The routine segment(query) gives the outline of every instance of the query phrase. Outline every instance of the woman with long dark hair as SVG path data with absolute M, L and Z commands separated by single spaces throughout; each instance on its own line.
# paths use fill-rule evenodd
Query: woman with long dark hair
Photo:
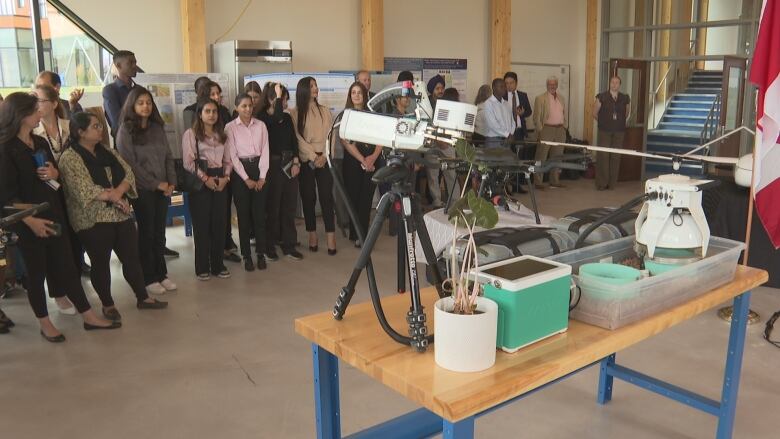
M 285 112 L 290 95 L 287 88 L 278 83 L 266 83 L 259 111 L 259 119 L 264 122 L 268 130 L 270 159 L 266 182 L 267 197 L 266 202 L 267 211 L 266 222 L 266 256 L 276 257 L 275 245 L 279 244 L 284 255 L 293 260 L 303 260 L 303 255 L 296 250 L 297 235 L 295 219 L 299 189 L 299 175 L 301 166 L 298 154 L 298 144 L 292 117 Z
M 79 276 L 79 271 L 73 263 L 68 235 L 61 233 L 66 214 L 57 182 L 60 175 L 53 156 L 45 140 L 32 134 L 33 128 L 37 126 L 40 120 L 37 97 L 27 93 L 16 92 L 9 95 L 0 105 L 0 207 L 20 203 L 38 204 L 49 203 L 48 209 L 34 216 L 30 216 L 10 227 L 19 237 L 18 245 L 28 269 L 28 299 L 40 325 L 40 333 L 48 342 L 64 342 L 66 337 L 52 324 L 48 316 L 44 283 L 47 278 L 52 279 L 52 284 L 67 291 L 68 297 L 82 317 L 85 329 L 112 329 L 120 327 L 119 323 L 107 321 L 95 315 L 85 295 Z
M 319 91 L 316 81 L 313 77 L 305 77 L 298 81 L 296 92 L 296 107 L 290 112 L 295 126 L 299 149 L 299 156 L 302 163 L 300 177 L 300 190 L 306 227 L 309 234 L 309 249 L 313 252 L 318 251 L 318 239 L 316 231 L 316 214 L 315 207 L 318 195 L 327 237 L 328 255 L 336 255 L 335 227 L 333 191 L 333 179 L 327 167 L 327 159 L 325 155 L 325 145 L 327 136 L 332 124 L 332 116 L 328 108 L 320 104 L 317 100 Z
M 229 150 L 233 167 L 232 186 L 238 217 L 240 249 L 244 262 L 245 271 L 255 270 L 249 236 L 254 235 L 256 239 L 257 268 L 261 270 L 266 269 L 266 233 L 265 229 L 266 215 L 265 203 L 266 195 L 265 186 L 269 163 L 268 144 L 268 133 L 264 123 L 253 117 L 254 108 L 252 99 L 248 94 L 242 93 L 237 96 L 235 101 L 238 117 L 227 124 L 225 131 L 227 135 L 226 148 Z M 269 255 L 268 260 L 279 259 Z
M 352 205 L 356 210 L 358 220 L 364 236 L 368 230 L 370 215 L 376 184 L 371 180 L 377 165 L 377 160 L 381 154 L 381 148 L 375 145 L 339 139 L 345 150 L 342 174 L 347 195 Z M 349 89 L 345 108 L 362 110 L 366 108 L 368 93 L 364 85 L 359 82 L 354 82 Z M 350 230 L 349 239 L 359 246 L 358 237 L 355 224 L 350 223 Z
M 138 249 L 147 292 L 160 295 L 178 288 L 169 278 L 164 253 L 166 238 L 166 228 L 169 199 L 175 189 L 176 177 L 173 159 L 164 128 L 164 122 L 150 92 L 141 86 L 136 86 L 130 92 L 122 110 L 120 118 L 121 124 L 117 134 L 116 142 L 119 153 L 131 168 L 136 179 L 137 198 L 131 200 L 138 228 Z
M 101 144 L 103 126 L 95 115 L 88 113 L 77 113 L 71 116 L 68 146 L 61 156 L 60 162 L 70 222 L 89 255 L 92 266 L 90 274 L 91 282 L 103 305 L 103 315 L 111 320 L 120 321 L 121 316 L 114 303 L 111 293 L 110 257 L 113 251 L 121 262 L 124 277 L 136 296 L 137 309 L 163 309 L 168 304 L 149 297 L 145 287 L 143 272 L 139 259 L 137 230 L 131 215 L 129 199 L 137 197 L 134 175 L 130 167 L 116 151 Z
M 197 175 L 203 183 L 202 188 L 189 194 L 189 201 L 194 233 L 196 275 L 199 280 L 206 281 L 213 275 L 223 278 L 230 278 L 230 273 L 223 263 L 225 240 L 225 230 L 226 188 L 230 181 L 232 165 L 229 151 L 225 144 L 227 140 L 219 115 L 219 104 L 211 99 L 198 101 L 193 127 L 184 133 L 182 141 L 182 156 L 184 168 L 188 171 Z
M 253 109 L 253 116 L 259 119 L 260 109 L 262 103 L 263 93 L 263 88 L 255 81 L 251 81 L 246 84 L 244 88 L 244 92 L 251 97 L 252 101 Z

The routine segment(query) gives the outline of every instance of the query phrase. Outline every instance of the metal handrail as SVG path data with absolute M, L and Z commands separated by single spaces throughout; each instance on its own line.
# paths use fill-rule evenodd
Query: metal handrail
M 699 144 L 701 145 L 713 138 L 718 133 L 720 115 L 721 101 L 721 94 L 718 94 L 710 107 L 709 111 L 700 135 L 700 140 Z

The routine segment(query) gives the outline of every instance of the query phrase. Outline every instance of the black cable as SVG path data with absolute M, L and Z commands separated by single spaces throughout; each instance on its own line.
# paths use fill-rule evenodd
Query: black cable
M 765 340 L 776 347 L 780 348 L 780 340 L 773 340 L 770 338 L 774 327 L 775 322 L 780 318 L 780 311 L 776 311 L 772 316 L 767 322 L 765 328 L 763 336 Z
M 586 238 L 597 228 L 612 218 L 633 208 L 637 205 L 647 200 L 657 198 L 657 193 L 652 193 L 648 194 L 646 193 L 629 201 L 605 216 L 591 223 L 589 227 L 585 229 L 585 231 L 580 234 L 575 244 L 575 249 L 578 249 L 582 247 Z

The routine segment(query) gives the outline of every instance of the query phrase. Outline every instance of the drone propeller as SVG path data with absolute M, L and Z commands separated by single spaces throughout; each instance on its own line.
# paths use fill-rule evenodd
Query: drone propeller
M 642 157 L 672 161 L 675 170 L 679 169 L 679 164 L 683 161 L 691 161 L 704 162 L 718 164 L 737 164 L 738 158 L 719 157 L 707 156 L 692 154 L 681 154 L 661 155 L 644 153 L 632 150 L 612 148 L 589 145 L 573 144 L 560 142 L 542 141 L 541 143 L 553 146 L 558 146 L 575 147 L 587 150 Z

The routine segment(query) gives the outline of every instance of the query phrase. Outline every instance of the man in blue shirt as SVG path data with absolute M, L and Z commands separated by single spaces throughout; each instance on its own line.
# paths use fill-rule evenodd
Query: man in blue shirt
M 115 53 L 113 57 L 113 63 L 116 69 L 116 78 L 115 82 L 108 84 L 102 89 L 103 105 L 106 117 L 111 130 L 112 137 L 115 139 L 120 123 L 119 119 L 122 107 L 130 91 L 135 85 L 133 79 L 137 73 L 136 59 L 134 53 L 126 50 L 120 50 Z

